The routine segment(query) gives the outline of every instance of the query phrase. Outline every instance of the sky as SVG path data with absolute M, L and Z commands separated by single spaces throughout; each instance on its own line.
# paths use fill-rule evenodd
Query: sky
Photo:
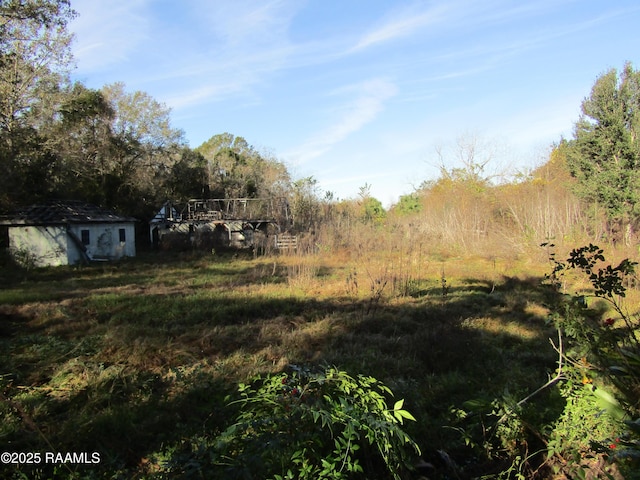
M 284 162 L 295 179 L 314 176 L 322 193 L 331 192 L 338 199 L 355 198 L 364 186 L 387 207 L 418 187 L 424 181 L 438 179 L 440 167 L 455 168 L 472 149 L 478 162 L 488 161 L 487 173 L 523 171 L 544 163 L 554 142 L 571 137 L 581 104 L 600 75 L 613 68 L 621 70 L 627 61 L 640 70 L 640 3 L 635 0 L 432 0 L 70 0 L 79 16 L 70 24 L 75 62 L 74 79 L 96 89 L 115 82 L 123 82 L 127 91 L 143 91 L 170 108 L 173 127 L 182 129 L 190 146 L 194 149 L 214 135 L 226 132 L 245 138 L 254 148 Z

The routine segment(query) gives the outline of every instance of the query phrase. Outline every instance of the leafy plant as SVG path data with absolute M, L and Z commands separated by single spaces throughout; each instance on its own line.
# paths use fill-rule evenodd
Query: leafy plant
M 391 409 L 387 404 L 392 395 L 391 390 L 374 378 L 361 375 L 354 377 L 345 372 L 332 367 L 319 371 L 293 366 L 290 371 L 257 379 L 250 384 L 240 384 L 239 389 L 241 398 L 234 402 L 241 407 L 236 421 L 217 438 L 215 446 L 218 455 L 214 464 L 225 469 L 225 478 L 318 479 L 373 478 L 385 471 L 398 480 L 410 466 L 411 453 L 420 454 L 419 446 L 401 429 L 405 420 L 416 420 L 404 407 L 404 400 L 397 400 Z
M 640 462 L 640 361 L 639 319 L 637 314 L 629 314 L 623 302 L 629 278 L 633 276 L 636 263 L 626 259 L 615 266 L 605 265 L 604 250 L 592 244 L 572 250 L 565 262 L 557 259 L 553 244 L 545 242 L 552 268 L 546 279 L 552 290 L 549 300 L 551 318 L 558 330 L 558 344 L 551 342 L 559 356 L 556 374 L 537 390 L 518 402 L 508 396 L 490 402 L 475 400 L 466 403 L 463 409 L 453 409 L 459 426 L 453 426 L 462 436 L 468 446 L 480 447 L 488 458 L 507 456 L 510 466 L 500 474 L 500 478 L 531 478 L 541 473 L 581 478 L 588 476 L 612 476 L 614 462 L 625 473 L 636 472 Z M 553 419 L 534 424 L 526 419 L 522 408 L 530 399 L 552 386 L 559 386 L 553 394 L 559 394 L 564 404 Z M 592 293 L 566 294 L 569 273 L 574 271 L 586 276 L 591 285 Z M 588 309 L 590 297 L 604 301 Z M 530 453 L 531 439 L 542 445 Z M 603 318 L 609 310 L 615 311 L 616 317 Z
M 557 454 L 561 449 L 566 453 L 570 443 L 567 439 L 579 431 L 580 444 L 584 443 L 584 435 L 588 435 L 592 451 L 604 454 L 631 471 L 640 465 L 640 351 L 640 319 L 637 314 L 630 314 L 623 303 L 626 293 L 625 282 L 635 274 L 636 263 L 624 258 L 617 266 L 605 265 L 604 251 L 596 245 L 590 244 L 571 251 L 566 261 L 556 260 L 555 255 L 549 256 L 554 269 L 547 277 L 554 288 L 559 289 L 566 271 L 575 270 L 587 277 L 593 289 L 592 295 L 573 295 L 556 305 L 554 316 L 557 324 L 573 342 L 565 357 L 567 366 L 562 391 L 567 401 L 564 413 L 551 437 L 549 444 L 550 453 Z M 587 300 L 590 296 L 603 300 L 615 313 L 615 317 L 602 318 L 602 313 L 587 308 Z M 609 432 L 609 438 L 602 428 L 605 423 Z M 542 246 L 554 247 L 551 243 Z M 601 415 L 606 412 L 607 418 Z

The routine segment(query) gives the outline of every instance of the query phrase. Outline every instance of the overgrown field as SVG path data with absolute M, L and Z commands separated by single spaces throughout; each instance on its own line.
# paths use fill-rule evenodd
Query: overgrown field
M 332 365 L 353 375 L 373 376 L 388 386 L 417 420 L 404 423 L 405 431 L 419 444 L 429 478 L 471 478 L 498 473 L 514 466 L 514 451 L 530 452 L 529 465 L 546 467 L 533 454 L 546 446 L 532 434 L 559 417 L 565 402 L 554 388 L 545 389 L 520 406 L 518 422 L 498 421 L 514 405 L 545 383 L 557 368 L 557 331 L 548 321 L 549 307 L 557 293 L 542 283 L 549 268 L 544 252 L 525 259 L 435 257 L 414 251 L 362 255 L 320 251 L 307 256 L 175 255 L 148 254 L 124 263 L 27 271 L 5 268 L 0 291 L 0 450 L 12 452 L 86 452 L 99 454 L 99 462 L 0 466 L 3 477 L 27 478 L 181 478 L 192 472 L 195 478 L 220 478 L 213 465 L 205 465 L 199 447 L 213 444 L 217 435 L 233 422 L 238 406 L 230 401 L 237 397 L 238 384 L 260 375 L 285 371 L 290 366 Z M 479 416 L 469 415 L 470 404 L 494 406 Z

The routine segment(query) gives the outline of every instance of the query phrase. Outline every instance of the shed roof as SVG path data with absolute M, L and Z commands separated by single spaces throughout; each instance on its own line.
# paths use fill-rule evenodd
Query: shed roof
M 55 201 L 44 204 L 32 205 L 21 209 L 10 215 L 4 216 L 0 218 L 0 225 L 6 225 L 10 226 L 19 225 L 59 225 L 89 223 L 123 223 L 136 222 L 135 218 L 118 215 L 114 212 L 95 205 L 77 201 Z

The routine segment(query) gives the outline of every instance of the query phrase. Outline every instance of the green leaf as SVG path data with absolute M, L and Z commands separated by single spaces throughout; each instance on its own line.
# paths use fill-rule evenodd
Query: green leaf
M 407 411 L 405 410 L 399 410 L 397 413 L 401 415 L 401 416 L 405 418 L 413 421 L 417 421 L 413 415 Z
M 473 411 L 483 411 L 488 409 L 491 407 L 491 403 L 485 400 L 481 399 L 474 399 L 463 402 L 463 405 L 465 409 Z
M 624 419 L 626 415 L 624 410 L 619 403 L 611 393 L 607 391 L 602 388 L 594 388 L 593 393 L 596 398 L 597 404 L 607 412 L 610 416 L 616 420 L 620 421 Z

